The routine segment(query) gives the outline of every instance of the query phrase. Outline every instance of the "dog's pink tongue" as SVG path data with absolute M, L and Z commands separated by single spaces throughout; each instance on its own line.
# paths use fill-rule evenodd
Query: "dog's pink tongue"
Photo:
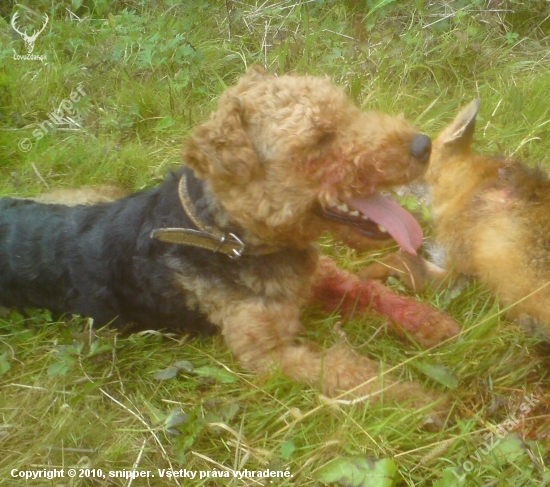
M 413 216 L 404 209 L 395 201 L 380 194 L 365 199 L 351 198 L 348 203 L 355 209 L 359 211 L 379 225 L 385 228 L 388 232 L 396 241 L 402 249 L 411 254 L 416 256 L 416 251 L 422 243 L 423 237 L 423 233 L 420 226 Z

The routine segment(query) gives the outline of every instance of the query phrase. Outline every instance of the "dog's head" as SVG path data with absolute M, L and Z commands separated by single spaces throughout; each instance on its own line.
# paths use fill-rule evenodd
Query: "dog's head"
M 361 112 L 340 89 L 335 88 L 326 78 L 307 76 L 272 76 L 252 68 L 235 86 L 227 90 L 219 100 L 218 108 L 207 122 L 195 129 L 183 151 L 184 160 L 208 185 L 233 220 L 244 229 L 250 240 L 263 243 L 302 246 L 314 240 L 326 229 L 353 233 L 356 241 L 386 241 L 394 237 L 402 247 L 411 252 L 420 245 L 422 238 L 421 230 L 413 218 L 393 201 L 379 193 L 406 183 L 425 173 L 432 142 L 402 119 L 381 114 Z

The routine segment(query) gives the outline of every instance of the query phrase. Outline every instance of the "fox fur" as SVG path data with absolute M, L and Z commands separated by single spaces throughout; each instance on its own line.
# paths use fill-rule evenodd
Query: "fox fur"
M 544 338 L 550 338 L 550 178 L 544 170 L 509 158 L 476 154 L 471 147 L 480 100 L 476 99 L 463 109 L 434 142 L 429 167 L 425 176 L 431 199 L 433 221 L 437 243 L 445 249 L 447 258 L 443 269 L 419 258 L 398 253 L 363 271 L 361 277 L 384 279 L 390 275 L 402 277 L 407 286 L 421 292 L 429 283 L 436 284 L 450 275 L 465 274 L 473 276 L 486 285 L 499 299 L 511 319 L 516 319 L 533 330 L 543 334 Z

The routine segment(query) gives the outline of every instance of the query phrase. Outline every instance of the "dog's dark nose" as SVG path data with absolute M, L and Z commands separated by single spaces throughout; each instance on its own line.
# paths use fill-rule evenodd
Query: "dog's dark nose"
M 428 161 L 431 151 L 431 139 L 425 135 L 422 134 L 414 136 L 411 142 L 410 149 L 411 155 L 423 163 Z

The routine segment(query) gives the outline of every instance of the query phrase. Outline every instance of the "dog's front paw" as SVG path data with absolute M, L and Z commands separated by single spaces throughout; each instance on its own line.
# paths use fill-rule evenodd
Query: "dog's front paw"
M 379 313 L 388 317 L 391 325 L 398 335 L 405 337 L 410 336 L 424 348 L 429 348 L 454 337 L 460 332 L 460 325 L 451 317 L 445 313 L 424 303 L 419 302 L 412 298 L 398 295 L 377 281 L 362 281 L 362 300 Z
M 421 384 L 409 381 L 401 382 L 395 380 L 387 374 L 381 373 L 379 364 L 363 356 L 358 355 L 348 348 L 343 346 L 335 346 L 326 352 L 324 359 L 324 370 L 322 388 L 324 395 L 329 397 L 328 402 L 339 405 L 352 405 L 362 403 L 375 403 L 381 400 L 398 403 L 418 410 L 423 429 L 436 430 L 443 428 L 449 418 L 451 408 L 449 398 L 444 395 L 425 389 Z
M 423 348 L 431 348 L 443 342 L 454 339 L 460 332 L 460 325 L 452 317 L 445 313 L 428 305 L 421 303 L 409 298 L 401 298 L 405 301 L 393 307 L 391 314 L 392 322 L 393 327 L 397 334 L 405 337 L 410 336 Z

